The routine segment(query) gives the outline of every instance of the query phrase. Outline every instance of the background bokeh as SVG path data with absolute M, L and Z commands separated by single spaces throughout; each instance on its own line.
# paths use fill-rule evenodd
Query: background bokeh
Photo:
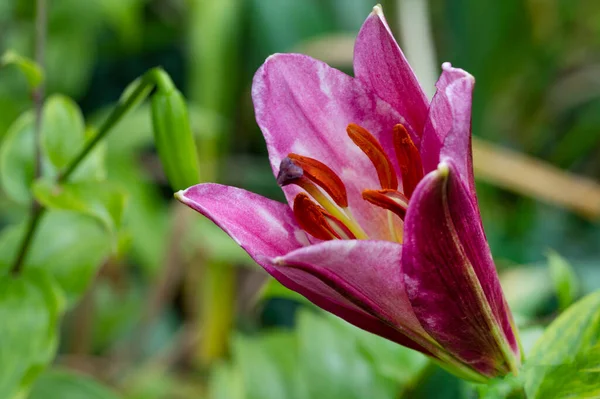
M 88 280 L 65 274 L 65 280 L 81 288 L 61 326 L 61 342 L 55 368 L 77 370 L 110 387 L 118 397 L 131 399 L 178 398 L 268 399 L 305 398 L 477 398 L 474 389 L 428 363 L 420 356 L 365 333 L 325 315 L 273 282 L 220 231 L 173 199 L 153 145 L 149 105 L 141 105 L 114 129 L 104 149 L 107 178 L 127 191 L 127 202 L 116 240 L 109 240 L 90 222 L 73 237 L 68 216 L 50 223 L 53 232 L 74 248 L 68 260 L 88 265 Z M 600 288 L 600 29 L 600 3 L 593 0 L 430 0 L 428 5 L 436 62 L 449 61 L 473 74 L 477 81 L 473 111 L 477 189 L 486 232 L 508 296 L 526 336 L 536 337 L 536 324 L 549 322 L 560 305 L 547 267 L 549 250 L 562 255 L 573 267 L 581 285 L 578 295 Z M 351 74 L 352 41 L 374 4 L 369 0 L 49 0 L 46 58 L 47 92 L 68 95 L 79 104 L 89 124 L 98 124 L 129 83 L 153 66 L 163 66 L 189 101 L 190 118 L 199 149 L 202 179 L 239 186 L 275 199 L 284 199 L 270 171 L 264 141 L 254 120 L 250 92 L 252 76 L 267 56 L 276 52 L 306 52 Z M 9 48 L 32 57 L 35 7 L 31 0 L 1 0 L 0 5 L 0 54 Z M 15 68 L 0 69 L 0 145 L 16 118 L 32 106 L 24 79 Z M 24 220 L 28 208 L 0 191 L 0 228 Z M 401 21 L 408 17 L 401 1 L 381 1 L 387 17 L 402 46 Z M 47 399 L 60 379 L 50 373 L 37 383 L 31 397 Z M 510 389 L 503 386 L 495 391 L 478 393 L 490 398 L 506 398 Z

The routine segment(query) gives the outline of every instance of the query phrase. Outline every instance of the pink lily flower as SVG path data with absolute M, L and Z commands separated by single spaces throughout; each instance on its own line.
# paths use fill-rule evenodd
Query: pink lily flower
M 272 169 L 288 200 L 289 206 L 237 188 L 214 184 L 200 184 L 177 193 L 176 198 L 218 224 L 274 278 L 322 308 L 363 329 L 423 353 L 447 369 L 464 378 L 479 382 L 519 370 L 520 353 L 516 328 L 501 288 L 479 214 L 474 184 L 471 151 L 471 107 L 474 78 L 466 72 L 445 63 L 430 104 L 392 34 L 379 5 L 366 20 L 355 42 L 353 78 L 317 60 L 301 54 L 277 54 L 269 57 L 255 75 L 252 92 L 257 121 L 265 137 Z

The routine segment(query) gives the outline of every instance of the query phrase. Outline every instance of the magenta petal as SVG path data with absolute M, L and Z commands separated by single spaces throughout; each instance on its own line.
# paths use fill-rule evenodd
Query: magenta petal
M 296 250 L 274 260 L 278 270 L 288 270 L 285 275 L 290 275 L 291 269 L 301 274 L 307 273 L 317 278 L 364 311 L 382 320 L 382 324 L 393 326 L 405 335 L 402 344 L 427 353 L 420 345 L 412 341 L 410 337 L 422 341 L 429 338 L 421 326 L 413 311 L 404 287 L 404 280 L 400 266 L 402 246 L 396 243 L 381 241 L 344 240 L 342 241 L 330 241 Z M 354 324 L 353 320 L 347 320 Z
M 276 266 L 272 260 L 300 248 L 306 242 L 306 234 L 296 226 L 289 206 L 241 189 L 217 184 L 200 184 L 177 193 L 177 199 L 212 220 L 236 241 L 259 264 L 270 274 L 286 287 L 303 295 L 318 306 L 344 319 L 361 328 L 401 344 L 426 352 L 423 348 L 413 344 L 401 333 L 349 301 L 314 275 L 291 267 Z
M 442 65 L 443 71 L 436 85 L 437 91 L 433 98 L 423 133 L 421 152 L 425 174 L 436 169 L 439 162 L 445 158 L 451 158 L 461 178 L 473 192 L 475 192 L 472 165 L 471 142 L 471 117 L 472 97 L 475 81 L 473 77 L 462 69 L 454 68 L 448 62 Z
M 268 58 L 256 74 L 253 83 L 252 93 L 257 121 L 265 138 L 273 171 L 277 175 L 281 160 L 290 153 L 294 153 L 314 158 L 326 164 L 345 182 L 348 194 L 349 206 L 358 222 L 371 238 L 388 238 L 386 211 L 372 206 L 362 199 L 361 191 L 367 188 L 379 188 L 379 182 L 376 171 L 368 158 L 352 141 L 347 135 L 346 129 L 349 123 L 360 124 L 379 139 L 384 148 L 393 149 L 392 134 L 394 125 L 402 121 L 401 116 L 386 103 L 364 87 L 354 79 L 320 61 L 298 54 L 278 54 Z M 283 188 L 290 203 L 298 189 L 291 185 Z
M 235 240 L 254 259 L 258 262 L 260 258 L 280 256 L 309 243 L 305 234 L 296 224 L 293 214 L 287 205 L 266 198 L 239 188 L 210 183 L 196 185 L 178 193 L 177 198 L 182 202 L 210 219 Z
M 518 359 L 519 349 L 510 324 L 510 312 L 505 303 L 502 291 L 488 245 L 470 192 L 458 177 L 455 165 L 448 164 L 429 174 L 420 182 L 411 200 L 405 220 L 405 242 L 403 248 L 403 267 L 407 292 L 417 317 L 426 331 L 446 349 L 483 374 L 494 375 L 500 372 L 505 373 L 509 370 L 503 349 L 508 347 Z M 499 339 L 494 339 L 494 327 L 499 335 Z
M 416 76 L 393 36 L 380 7 L 376 6 L 364 23 L 357 37 L 354 50 L 354 70 L 356 78 L 366 87 L 373 91 L 381 98 L 388 103 L 401 115 L 405 118 L 405 125 L 416 145 L 419 146 L 422 130 L 427 116 L 428 100 L 417 80 Z

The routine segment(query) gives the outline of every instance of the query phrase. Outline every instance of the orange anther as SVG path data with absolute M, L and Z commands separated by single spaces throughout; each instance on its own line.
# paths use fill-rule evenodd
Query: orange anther
M 344 225 L 328 213 L 323 208 L 316 204 L 305 193 L 300 193 L 295 197 L 294 202 L 293 211 L 296 219 L 301 228 L 316 238 L 323 240 L 330 240 L 335 238 L 339 239 L 343 237 L 335 230 L 339 230 L 330 225 L 328 221 L 333 220 L 343 226 Z
M 381 185 L 383 189 L 391 189 L 396 190 L 398 187 L 398 182 L 396 173 L 390 160 L 384 151 L 380 143 L 370 132 L 358 125 L 352 123 L 347 126 L 347 134 L 360 149 L 368 156 L 375 168 Z
M 421 157 L 419 152 L 406 129 L 403 125 L 399 124 L 393 128 L 394 140 L 394 145 L 401 174 L 404 194 L 407 198 L 411 197 L 418 183 L 423 177 L 423 170 Z
M 306 178 L 324 190 L 333 200 L 339 207 L 346 208 L 348 205 L 347 192 L 344 184 L 337 174 L 326 165 L 314 159 L 296 154 L 290 154 L 282 160 L 278 177 L 278 183 L 282 186 L 294 183 L 308 190 L 306 185 L 311 184 L 302 178 Z
M 362 195 L 363 199 L 375 205 L 393 212 L 403 220 L 404 220 L 408 206 L 408 198 L 403 194 L 396 190 L 383 189 L 385 190 L 363 190 Z

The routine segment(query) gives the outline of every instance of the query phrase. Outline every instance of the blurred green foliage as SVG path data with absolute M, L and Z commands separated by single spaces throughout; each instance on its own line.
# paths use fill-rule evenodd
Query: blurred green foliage
M 305 41 L 331 34 L 355 35 L 374 3 L 364 0 L 49 0 L 46 60 L 43 74 L 27 57 L 33 57 L 35 8 L 33 0 L 0 0 L 0 54 L 9 54 L 0 61 L 0 283 L 0 314 L 9 322 L 0 327 L 0 369 L 0 396 L 25 395 L 33 383 L 30 398 L 72 397 L 148 399 L 198 397 L 232 399 L 371 397 L 376 398 L 518 398 L 520 379 L 500 381 L 486 388 L 473 388 L 428 363 L 420 356 L 322 314 L 271 282 L 256 301 L 264 279 L 244 252 L 212 224 L 172 202 L 172 192 L 199 179 L 233 184 L 277 199 L 283 198 L 270 170 L 262 137 L 255 123 L 249 93 L 252 75 L 269 54 L 298 50 Z M 473 116 L 473 134 L 597 180 L 600 175 L 600 3 L 582 0 L 429 0 L 438 58 L 470 71 L 477 79 Z M 545 323 L 580 295 L 600 288 L 599 224 L 533 198 L 526 198 L 480 182 L 477 187 L 484 224 L 498 266 L 505 271 L 506 293 L 522 328 L 524 345 L 530 349 Z M 161 64 L 188 100 L 185 114 L 174 108 L 170 117 L 157 121 L 157 109 L 185 105 L 181 94 L 134 107 L 64 184 L 56 185 L 57 175 L 96 133 L 125 88 L 147 70 Z M 580 370 L 597 369 L 597 344 L 571 350 L 570 366 L 534 364 L 526 373 L 528 393 L 545 398 L 556 391 L 552 379 L 590 387 L 598 376 L 590 372 L 579 382 Z M 572 307 L 546 331 L 546 346 L 557 336 L 569 342 L 576 327 L 597 339 L 597 293 Z M 195 155 L 187 138 L 171 153 L 155 146 L 156 122 L 162 135 L 178 124 L 196 140 L 199 170 L 173 185 L 179 163 L 173 159 L 184 148 L 187 161 Z M 24 233 L 32 197 L 47 207 L 19 277 L 8 275 Z M 30 87 L 43 79 L 47 92 L 43 113 L 41 179 L 35 179 L 33 156 L 34 124 Z M 397 1 L 382 1 L 389 22 L 395 31 Z M 223 359 L 211 364 L 200 361 L 202 344 Z M 202 335 L 218 322 L 222 328 L 214 342 Z M 544 255 L 551 247 L 570 261 L 551 256 L 549 272 Z M 550 351 L 538 345 L 531 354 L 533 360 Z M 207 279 L 213 267 L 223 267 L 227 271 Z M 65 366 L 93 376 L 95 380 L 64 370 Z M 279 327 L 267 330 L 264 316 Z M 5 347 L 22 353 L 16 360 Z M 101 386 L 100 380 L 114 387 L 115 393 Z M 293 329 L 282 329 L 292 319 Z

